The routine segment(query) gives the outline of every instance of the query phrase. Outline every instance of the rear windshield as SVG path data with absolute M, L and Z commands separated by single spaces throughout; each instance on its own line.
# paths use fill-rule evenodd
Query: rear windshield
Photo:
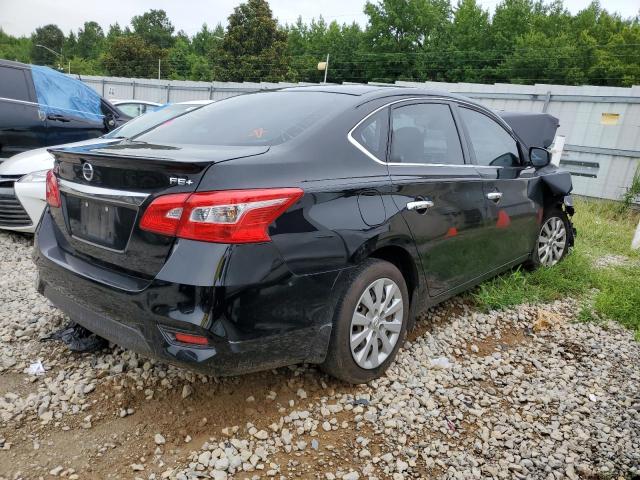
M 154 110 L 133 119 L 129 121 L 120 127 L 103 136 L 105 138 L 130 138 L 140 134 L 160 124 L 176 117 L 186 112 L 200 108 L 202 105 L 192 104 L 173 104 L 171 105 L 161 106 Z
M 230 145 L 245 146 L 249 145 L 268 146 L 284 143 L 311 128 L 321 119 L 331 115 L 343 108 L 349 101 L 349 97 L 345 95 L 316 92 L 266 92 L 268 93 L 247 94 L 225 99 L 202 108 L 188 115 L 174 119 L 136 138 L 136 140 L 152 143 L 215 145 Z

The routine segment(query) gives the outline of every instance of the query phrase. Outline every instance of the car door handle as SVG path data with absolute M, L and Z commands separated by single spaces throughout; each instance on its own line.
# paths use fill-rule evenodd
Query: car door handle
M 417 201 L 408 202 L 406 205 L 407 209 L 417 211 L 426 210 L 433 207 L 434 206 L 434 202 L 429 200 L 415 200 Z
M 502 193 L 500 192 L 490 192 L 486 194 L 487 199 L 491 200 L 496 203 L 502 198 Z
M 62 115 L 56 114 L 49 114 L 47 117 L 47 119 L 55 121 L 67 122 L 71 121 L 70 120 Z

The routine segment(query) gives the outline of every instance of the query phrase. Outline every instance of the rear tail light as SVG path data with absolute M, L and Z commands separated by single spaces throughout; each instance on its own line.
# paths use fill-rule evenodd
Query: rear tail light
M 269 189 L 235 190 L 166 195 L 157 198 L 147 208 L 140 223 L 140 228 L 147 231 L 181 238 L 220 243 L 249 243 L 270 241 L 267 227 L 303 195 L 303 191 L 298 188 L 276 188 Z
M 140 222 L 141 229 L 169 236 L 175 236 L 183 211 L 184 205 L 190 194 L 175 194 L 157 197 L 146 210 Z
M 209 342 L 207 338 L 203 336 L 176 332 L 174 336 L 175 341 L 181 343 L 195 345 L 208 345 Z
M 51 207 L 58 208 L 61 206 L 60 193 L 57 178 L 52 170 L 48 170 L 46 178 L 46 198 L 47 204 Z

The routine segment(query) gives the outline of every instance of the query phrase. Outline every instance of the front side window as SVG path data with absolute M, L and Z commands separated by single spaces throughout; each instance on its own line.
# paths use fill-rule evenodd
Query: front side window
M 464 160 L 459 135 L 449 106 L 444 104 L 432 104 L 427 103 L 409 105 L 395 108 L 392 112 L 392 133 L 390 163 L 444 164 L 452 164 L 457 165 L 464 164 Z
M 362 146 L 373 155 L 380 160 L 384 160 L 386 155 L 386 151 L 388 132 L 388 108 L 383 108 L 368 118 L 354 130 L 352 137 Z
M 5 98 L 24 101 L 30 101 L 30 98 L 27 83 L 23 70 L 16 68 L 0 66 L 0 97 Z
M 509 135 L 505 129 L 492 119 L 481 113 L 464 107 L 459 109 L 463 120 L 466 126 L 473 151 L 478 165 L 486 166 L 507 167 L 514 167 L 520 165 L 519 153 L 516 141 Z

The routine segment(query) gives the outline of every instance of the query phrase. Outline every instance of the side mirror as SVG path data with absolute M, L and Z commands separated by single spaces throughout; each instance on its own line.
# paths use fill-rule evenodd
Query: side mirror
M 104 122 L 106 127 L 109 131 L 113 129 L 116 125 L 116 121 L 113 115 L 109 114 L 104 117 Z
M 531 147 L 529 151 L 529 156 L 531 165 L 535 168 L 542 168 L 550 164 L 551 160 L 551 153 L 547 149 L 539 147 Z

